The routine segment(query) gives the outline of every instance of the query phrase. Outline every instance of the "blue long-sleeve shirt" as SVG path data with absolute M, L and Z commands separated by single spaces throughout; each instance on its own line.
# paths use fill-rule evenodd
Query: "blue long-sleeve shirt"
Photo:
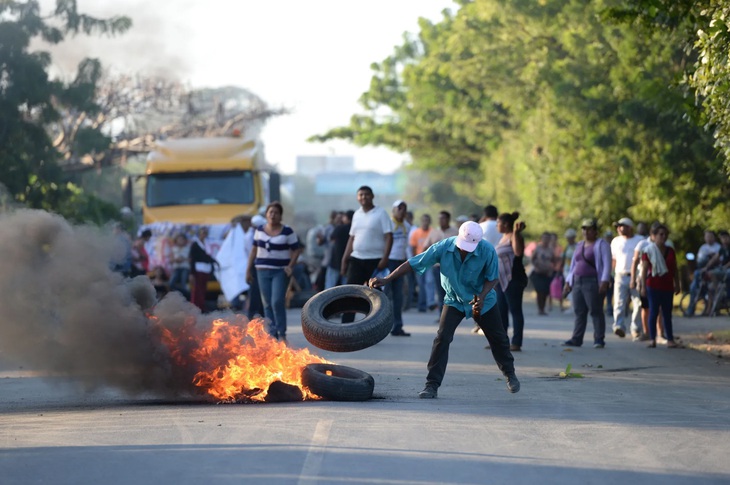
M 498 277 L 498 261 L 495 249 L 488 241 L 481 240 L 473 252 L 469 252 L 462 263 L 460 252 L 455 243 L 456 236 L 452 236 L 434 244 L 421 254 L 411 257 L 408 261 L 414 271 L 421 274 L 434 265 L 440 263 L 440 279 L 442 287 L 445 291 L 444 304 L 455 308 L 463 312 L 469 319 L 472 315 L 472 306 L 470 302 L 475 294 L 480 295 L 486 281 L 495 281 Z M 493 288 L 485 297 L 482 309 L 482 315 L 492 308 L 496 303 L 496 293 Z

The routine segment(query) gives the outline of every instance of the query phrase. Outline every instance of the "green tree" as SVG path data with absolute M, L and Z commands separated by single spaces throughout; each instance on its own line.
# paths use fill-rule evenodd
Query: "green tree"
M 88 34 L 114 35 L 128 30 L 132 21 L 126 17 L 98 19 L 78 12 L 76 0 L 57 0 L 55 9 L 50 16 L 42 16 L 38 0 L 18 1 L 0 0 L 0 73 L 2 80 L 0 87 L 0 170 L 2 181 L 15 200 L 27 206 L 57 212 L 74 220 L 92 220 L 100 222 L 115 213 L 114 207 L 84 193 L 81 189 L 66 181 L 58 165 L 58 153 L 53 147 L 46 128 L 48 124 L 59 119 L 59 108 L 95 111 L 94 92 L 101 70 L 98 60 L 86 59 L 80 63 L 75 79 L 68 84 L 50 79 L 47 72 L 52 57 L 46 52 L 31 52 L 29 48 L 32 39 L 38 38 L 53 44 L 62 42 L 67 35 Z M 104 137 L 81 126 L 83 134 L 78 140 L 95 146 L 103 146 Z
M 722 152 L 725 162 L 726 171 L 730 174 L 730 110 L 727 105 L 727 100 L 730 95 L 730 42 L 730 5 L 721 0 L 629 0 L 622 5 L 607 10 L 607 17 L 613 20 L 644 28 L 649 34 L 655 31 L 672 31 L 675 35 L 675 45 L 688 53 L 687 61 L 683 66 L 683 83 L 702 111 L 696 121 L 707 130 L 712 132 L 717 146 Z
M 544 0 L 477 0 L 461 2 L 457 12 L 446 12 L 438 24 L 421 20 L 418 36 L 410 37 L 384 62 L 373 65 L 374 74 L 370 89 L 360 100 L 366 112 L 353 116 L 350 125 L 313 138 L 343 137 L 362 144 L 379 144 L 411 154 L 414 168 L 427 170 L 439 180 L 453 185 L 456 193 L 472 195 L 472 200 L 496 202 L 500 208 L 521 211 L 534 231 L 575 225 L 583 216 L 597 216 L 605 225 L 626 213 L 638 219 L 662 219 L 675 230 L 674 239 L 680 240 L 700 225 L 725 223 L 730 215 L 726 203 L 730 188 L 710 136 L 696 125 L 697 111 L 677 86 L 689 57 L 679 46 L 678 31 L 637 32 L 632 26 L 606 21 L 605 11 L 620 4 L 616 1 Z

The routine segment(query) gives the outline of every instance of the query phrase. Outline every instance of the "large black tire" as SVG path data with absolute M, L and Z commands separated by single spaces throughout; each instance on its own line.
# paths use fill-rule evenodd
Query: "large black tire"
M 327 400 L 340 401 L 364 401 L 372 398 L 374 383 L 373 377 L 367 373 L 351 367 L 332 364 L 309 364 L 303 369 L 302 378 L 302 384 L 315 394 Z
M 310 298 L 304 306 L 302 312 L 302 327 L 305 338 L 313 345 L 321 349 L 336 352 L 350 352 L 365 349 L 378 343 L 388 335 L 392 328 L 392 307 L 390 301 L 383 292 L 363 285 L 342 285 L 325 290 Z M 329 321 L 330 318 L 339 314 L 353 311 L 367 315 L 363 319 L 350 323 L 344 323 Z

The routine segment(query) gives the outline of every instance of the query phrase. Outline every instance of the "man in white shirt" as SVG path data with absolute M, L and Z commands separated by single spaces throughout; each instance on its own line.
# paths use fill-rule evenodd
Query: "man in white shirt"
M 624 217 L 617 222 L 616 228 L 619 235 L 611 240 L 611 249 L 614 274 L 614 292 L 613 299 L 614 333 L 620 337 L 624 337 L 626 333 L 624 321 L 630 299 L 632 305 L 631 334 L 635 340 L 641 339 L 642 332 L 641 319 L 641 302 L 640 295 L 637 289 L 631 289 L 631 279 L 632 265 L 636 247 L 643 238 L 634 234 L 634 223 L 630 218 Z
M 350 230 L 350 236 L 342 260 L 341 269 L 343 274 L 347 274 L 347 284 L 365 285 L 377 273 L 387 269 L 389 257 L 393 242 L 392 223 L 389 215 L 384 209 L 373 204 L 374 195 L 372 189 L 368 186 L 361 186 L 357 192 L 357 197 L 361 207 L 354 213 Z M 349 323 L 354 321 L 355 313 L 345 313 L 342 318 L 342 323 Z
M 438 227 L 434 227 L 429 234 L 424 244 L 424 248 L 426 249 L 438 242 L 450 237 L 458 235 L 458 229 L 451 226 L 451 215 L 448 211 L 442 210 L 439 214 L 439 223 Z M 440 268 L 439 264 L 435 264 L 431 269 L 433 277 L 437 300 L 435 306 L 440 314 L 442 310 L 445 296 L 445 291 L 441 284 Z
M 497 227 L 498 211 L 494 205 L 487 205 L 484 209 L 484 219 L 479 223 L 483 231 L 483 239 L 489 242 L 494 246 L 498 244 L 502 236 L 499 232 Z
M 406 295 L 407 300 L 404 306 L 404 310 L 408 309 L 412 306 L 417 305 L 417 286 L 415 273 L 411 272 L 406 275 L 408 286 L 408 295 Z M 418 227 L 418 225 L 414 224 L 414 215 L 412 211 L 408 210 L 406 213 L 405 221 L 409 224 L 408 242 L 406 250 L 407 258 L 405 259 L 409 259 L 414 256 L 414 250 L 410 243 L 411 237 L 413 233 Z
M 410 224 L 404 219 L 407 211 L 407 204 L 402 200 L 396 200 L 393 204 L 392 208 L 393 240 L 392 247 L 389 255 L 388 270 L 391 272 L 407 260 L 407 252 L 409 245 Z M 393 307 L 393 323 L 391 335 L 396 336 L 402 336 L 406 337 L 412 335 L 403 330 L 402 312 L 403 306 L 403 279 L 396 279 L 384 289 L 391 299 Z
M 690 302 L 684 316 L 689 317 L 694 316 L 701 281 L 703 276 L 702 271 L 712 257 L 719 252 L 722 246 L 717 240 L 716 234 L 709 229 L 704 231 L 704 237 L 705 243 L 700 246 L 697 255 L 697 268 L 694 272 L 694 275 L 690 287 Z

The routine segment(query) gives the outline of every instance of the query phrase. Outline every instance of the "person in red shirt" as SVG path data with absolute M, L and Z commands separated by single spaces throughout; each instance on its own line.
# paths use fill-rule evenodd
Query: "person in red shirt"
M 418 290 L 417 308 L 419 312 L 425 312 L 429 309 L 436 309 L 434 301 L 435 295 L 435 289 L 432 272 L 423 272 L 425 273 L 416 275 Z M 409 238 L 409 245 L 412 250 L 414 256 L 423 253 L 426 248 L 426 242 L 431 231 L 431 216 L 428 214 L 423 214 L 420 219 L 421 225 L 411 232 Z
M 134 242 L 132 248 L 132 276 L 147 275 L 150 270 L 149 265 L 149 255 L 146 246 L 152 236 L 152 231 L 146 228 Z
M 654 241 L 647 246 L 642 257 L 641 268 L 640 291 L 642 296 L 647 297 L 649 302 L 649 323 L 650 339 L 649 348 L 655 348 L 657 335 L 656 324 L 660 310 L 664 324 L 668 348 L 674 348 L 678 347 L 673 337 L 672 317 L 673 295 L 680 292 L 679 279 L 677 269 L 676 253 L 673 248 L 666 245 L 669 231 L 665 225 L 660 224 L 653 227 L 651 233 Z

